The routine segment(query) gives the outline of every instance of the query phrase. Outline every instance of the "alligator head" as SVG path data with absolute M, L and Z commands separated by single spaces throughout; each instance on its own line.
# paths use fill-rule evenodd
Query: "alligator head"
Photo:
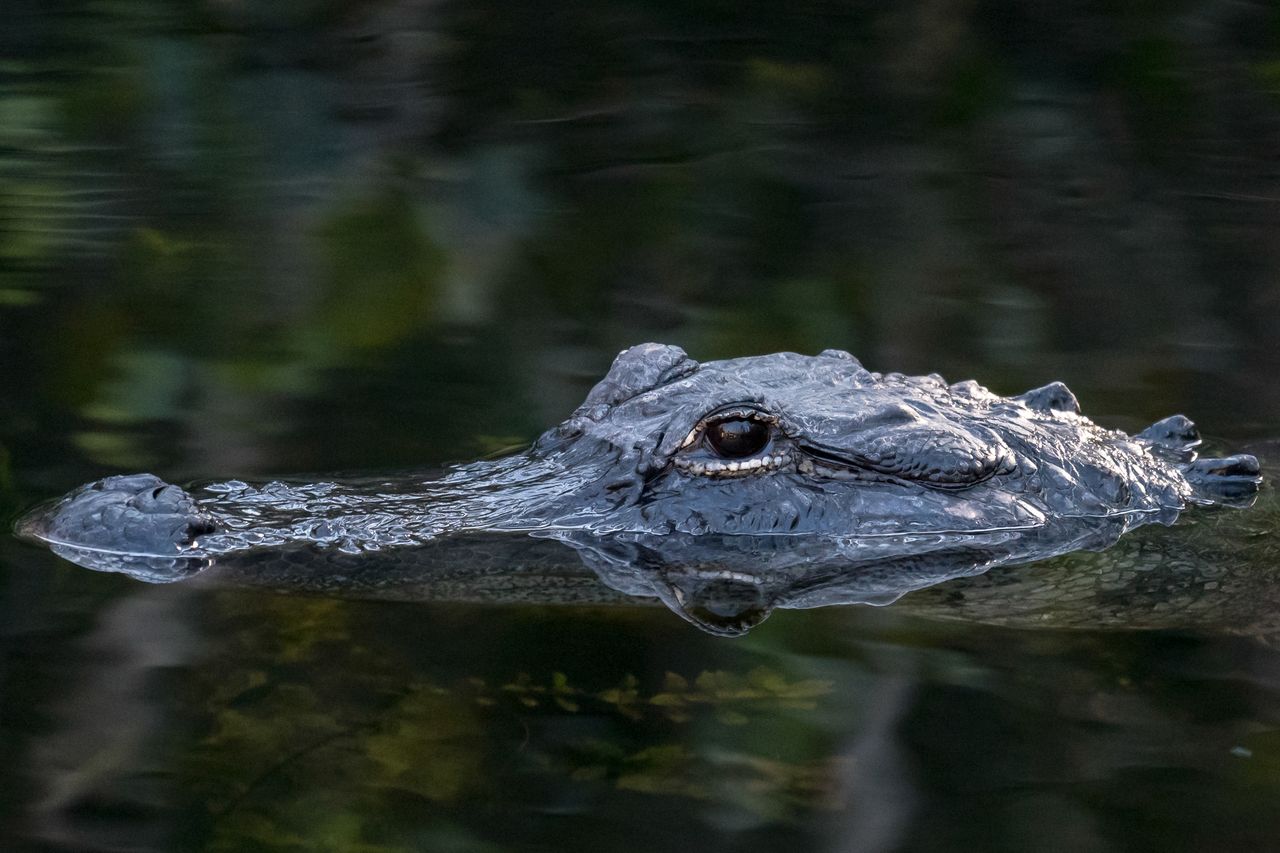
M 1251 456 L 1195 463 L 1193 446 L 1199 441 L 1190 422 L 1175 415 L 1137 438 L 1098 427 L 1080 414 L 1073 394 L 1058 382 L 1013 398 L 1000 397 L 971 381 L 949 385 L 937 375 L 916 377 L 868 372 L 851 354 L 831 349 L 812 357 L 787 353 L 698 364 L 677 347 L 648 344 L 625 350 L 571 418 L 541 438 L 531 453 L 572 470 L 598 470 L 596 483 L 544 508 L 546 525 L 588 528 L 597 532 L 769 535 L 788 534 L 850 535 L 961 532 L 1035 528 L 1054 518 L 1129 515 L 1135 521 L 1171 521 L 1186 503 L 1246 499 L 1257 489 L 1258 468 Z
M 648 537 L 645 553 L 662 553 L 662 564 L 695 569 L 665 572 L 655 588 L 684 603 L 705 599 L 726 569 L 706 558 L 707 542 L 726 552 L 733 537 L 771 537 L 769 564 L 793 566 L 801 537 L 823 539 L 824 564 L 856 562 L 876 536 L 895 538 L 895 566 L 940 538 L 1034 533 L 1049 551 L 1106 545 L 1130 527 L 1153 521 L 1169 523 L 1190 503 L 1248 503 L 1260 485 L 1258 462 L 1250 455 L 1196 460 L 1198 437 L 1190 420 L 1176 415 L 1135 436 L 1099 427 L 1081 415 L 1072 392 L 1058 382 L 1015 397 L 1001 397 L 970 381 L 950 385 L 936 375 L 917 377 L 870 372 L 846 352 L 829 350 L 812 357 L 786 353 L 698 364 L 677 347 L 647 344 L 625 350 L 572 416 L 519 455 L 454 467 L 442 476 L 254 486 L 236 480 L 181 490 L 150 475 L 111 477 L 83 487 L 22 520 L 19 530 L 79 564 L 169 581 L 236 554 L 300 548 L 348 553 L 404 548 L 469 532 L 524 531 L 569 542 L 584 553 L 617 554 L 607 543 L 594 549 L 591 538 Z M 745 597 L 727 610 L 751 611 L 753 591 L 742 586 Z M 1106 536 L 1088 534 L 1101 518 Z M 744 572 L 735 558 L 728 580 Z M 595 560 L 595 566 L 618 565 L 612 558 Z

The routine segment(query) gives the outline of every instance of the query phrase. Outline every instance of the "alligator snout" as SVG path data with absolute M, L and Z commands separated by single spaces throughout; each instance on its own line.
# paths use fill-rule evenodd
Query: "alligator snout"
M 19 523 L 19 534 L 83 550 L 122 554 L 160 556 L 180 553 L 191 546 L 197 537 L 215 531 L 215 521 L 200 510 L 193 499 L 184 490 L 148 473 L 109 477 L 84 486 L 51 505 L 31 513 Z

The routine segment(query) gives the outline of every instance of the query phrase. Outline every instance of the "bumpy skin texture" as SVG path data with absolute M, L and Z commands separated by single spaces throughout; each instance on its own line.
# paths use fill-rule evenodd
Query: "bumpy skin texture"
M 1058 530 L 1066 542 L 1086 520 L 1106 519 L 1114 536 L 1143 522 L 1171 523 L 1189 503 L 1240 503 L 1249 501 L 1261 482 L 1257 460 L 1247 456 L 1196 461 L 1194 425 L 1177 415 L 1134 437 L 1099 427 L 1080 414 L 1074 396 L 1061 382 L 1005 399 L 970 381 L 949 385 L 939 377 L 872 373 L 846 352 L 830 350 L 813 357 L 787 353 L 698 364 L 677 347 L 649 343 L 624 351 L 574 414 L 521 455 L 454 468 L 439 478 L 253 486 L 233 480 L 185 492 L 149 475 L 114 477 L 83 487 L 21 523 L 19 529 L 83 565 L 133 572 L 153 564 L 153 580 L 175 571 L 164 559 L 214 560 L 235 554 L 301 545 L 350 553 L 415 545 L 470 531 L 535 531 L 542 536 L 780 536 L 856 537 Z M 726 418 L 754 423 L 767 442 L 753 453 L 731 458 L 719 455 L 707 432 Z
M 1037 527 L 1054 518 L 1128 514 L 1134 521 L 1170 521 L 1189 503 L 1229 502 L 1253 495 L 1260 481 L 1257 461 L 1249 456 L 1194 462 L 1195 428 L 1181 415 L 1164 420 L 1136 438 L 1099 427 L 1080 414 L 1074 396 L 1058 382 L 1013 398 L 1000 397 L 971 381 L 949 385 L 937 375 L 917 377 L 869 372 L 847 352 L 829 350 L 813 358 L 790 353 L 697 365 L 676 347 L 649 344 L 627 350 L 570 420 L 541 439 L 533 453 L 576 467 L 609 457 L 607 495 L 571 497 L 595 516 L 594 530 L 691 533 L 856 535 Z M 767 471 L 696 473 L 712 459 L 695 434 L 709 412 L 750 409 L 773 421 L 774 432 Z M 549 523 L 573 511 L 568 505 L 550 506 Z

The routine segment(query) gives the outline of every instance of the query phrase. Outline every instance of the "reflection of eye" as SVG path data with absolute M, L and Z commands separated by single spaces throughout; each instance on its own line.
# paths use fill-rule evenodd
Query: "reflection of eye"
M 731 417 L 709 423 L 705 431 L 705 439 L 709 448 L 722 458 L 739 459 L 756 455 L 767 447 L 771 438 L 771 430 L 768 424 L 755 419 L 740 417 Z

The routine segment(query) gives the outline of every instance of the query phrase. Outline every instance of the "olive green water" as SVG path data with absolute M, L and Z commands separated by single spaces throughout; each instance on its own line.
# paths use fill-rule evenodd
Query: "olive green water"
M 1130 429 L 1182 410 L 1222 447 L 1273 453 L 1280 426 L 1280 11 L 1272 4 L 768 3 L 208 2 L 8 0 L 0 33 L 0 519 L 107 472 L 150 470 L 170 480 L 403 470 L 501 451 L 560 421 L 623 346 L 649 339 L 679 344 L 699 359 L 790 349 L 848 348 L 874 369 L 973 377 L 1006 394 L 1061 378 L 1099 422 Z M 658 606 L 590 608 L 360 602 L 140 583 L 86 571 L 0 534 L 0 848 L 7 850 L 653 851 L 658 850 L 1270 850 L 1280 837 L 1280 652 L 1274 640 L 1229 635 L 1230 625 L 1143 631 L 1016 628 L 920 619 L 897 607 L 780 611 L 743 640 L 710 638 Z M 1237 574 L 1274 566 L 1274 500 L 1240 514 Z

